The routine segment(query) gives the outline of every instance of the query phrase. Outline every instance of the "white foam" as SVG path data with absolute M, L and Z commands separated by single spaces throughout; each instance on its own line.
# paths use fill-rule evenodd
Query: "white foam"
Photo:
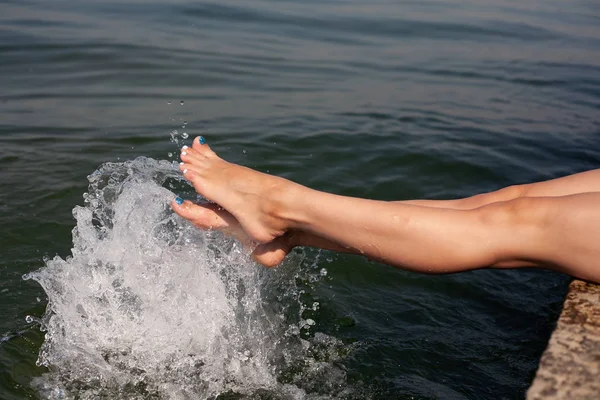
M 24 277 L 39 282 L 48 295 L 49 303 L 41 324 L 47 332 L 38 363 L 49 367 L 49 372 L 34 382 L 44 397 L 51 398 L 163 398 L 168 399 L 211 398 L 224 393 L 251 394 L 261 389 L 288 398 L 307 398 L 302 382 L 312 376 L 311 369 L 330 370 L 336 389 L 327 397 L 333 397 L 345 381 L 345 374 L 339 369 L 308 356 L 311 342 L 300 339 L 300 328 L 311 328 L 316 323 L 313 319 L 302 320 L 300 315 L 305 307 L 300 303 L 292 269 L 267 270 L 254 264 L 236 243 L 212 232 L 202 232 L 174 214 L 168 204 L 174 197 L 172 190 L 189 191 L 175 163 L 139 158 L 125 163 L 107 163 L 89 177 L 90 183 L 84 206 L 75 208 L 73 212 L 78 224 L 73 231 L 72 257 L 47 259 L 45 268 Z M 281 374 L 299 359 L 308 367 L 281 384 Z M 317 335 L 318 342 L 333 348 L 340 342 L 323 335 Z

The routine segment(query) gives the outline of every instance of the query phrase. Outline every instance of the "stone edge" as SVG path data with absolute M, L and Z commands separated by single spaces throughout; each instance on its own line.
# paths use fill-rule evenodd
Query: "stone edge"
M 600 399 L 600 285 L 593 284 L 578 280 L 574 280 L 570 285 L 557 325 L 541 358 L 536 375 L 527 393 L 527 400 L 554 399 Z

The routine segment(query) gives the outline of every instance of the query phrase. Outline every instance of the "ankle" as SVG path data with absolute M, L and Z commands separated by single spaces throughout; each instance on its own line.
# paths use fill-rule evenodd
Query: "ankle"
M 265 210 L 266 214 L 278 221 L 282 228 L 286 231 L 297 228 L 299 223 L 302 219 L 303 212 L 302 199 L 307 195 L 306 191 L 310 189 L 290 181 L 283 179 L 278 184 L 269 188 L 268 200 L 265 204 Z M 297 235 L 292 235 L 292 237 L 297 238 Z

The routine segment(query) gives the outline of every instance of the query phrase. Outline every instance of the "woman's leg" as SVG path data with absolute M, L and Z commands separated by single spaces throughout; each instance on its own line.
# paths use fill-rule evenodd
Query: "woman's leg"
M 186 201 L 183 206 L 173 202 L 173 208 L 181 216 L 189 220 L 201 229 L 217 229 L 241 242 L 245 247 L 253 249 L 253 256 L 256 261 L 268 267 L 273 267 L 279 265 L 294 247 L 305 246 L 319 248 L 339 252 L 356 254 L 356 251 L 307 232 L 299 231 L 291 231 L 267 244 L 257 246 L 246 233 L 236 219 L 228 212 L 216 204 L 198 205 Z M 500 201 L 507 201 L 530 195 L 551 196 L 575 194 L 582 190 L 589 188 L 600 191 L 600 169 L 581 173 L 548 181 L 507 187 L 491 192 L 460 199 L 446 200 L 419 200 L 399 201 L 402 203 L 432 207 L 459 209 L 472 209 Z M 534 264 L 520 261 L 497 263 L 496 267 L 536 266 Z
M 522 262 L 565 270 L 565 265 L 550 257 L 552 248 L 561 248 L 566 252 L 573 250 L 560 243 L 551 243 L 553 247 L 547 247 L 543 240 L 560 236 L 547 235 L 546 229 L 557 226 L 548 223 L 548 218 L 567 202 L 587 207 L 583 212 L 593 214 L 594 193 L 590 200 L 585 201 L 562 198 L 520 198 L 492 203 L 472 210 L 462 210 L 426 207 L 412 204 L 376 201 L 344 197 L 315 191 L 286 180 L 257 172 L 222 161 L 207 146 L 195 143 L 193 149 L 184 149 L 182 156 L 184 174 L 202 195 L 218 203 L 231 213 L 254 240 L 266 243 L 291 231 L 300 230 L 323 238 L 343 247 L 391 265 L 423 272 L 451 272 L 493 265 L 503 266 Z M 581 272 L 580 277 L 589 276 L 575 266 L 575 271 L 570 266 L 569 272 Z
M 406 203 L 426 206 L 459 209 L 472 209 L 496 202 L 512 200 L 521 197 L 549 197 L 564 196 L 581 193 L 594 192 L 600 192 L 600 169 L 596 169 L 575 174 L 546 181 L 510 186 L 492 192 L 479 194 L 465 198 L 450 200 L 415 200 L 405 201 Z

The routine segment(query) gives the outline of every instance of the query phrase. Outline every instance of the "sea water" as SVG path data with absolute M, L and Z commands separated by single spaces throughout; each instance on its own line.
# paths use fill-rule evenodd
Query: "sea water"
M 112 374 L 100 375 L 95 367 L 84 377 L 70 379 L 65 369 L 83 374 L 83 364 L 57 327 L 41 333 L 38 324 L 50 299 L 50 311 L 67 302 L 68 295 L 46 294 L 37 282 L 20 278 L 60 254 L 63 260 L 49 261 L 47 268 L 72 270 L 70 278 L 56 276 L 66 289 L 83 279 L 91 265 L 72 252 L 73 206 L 85 204 L 81 195 L 88 190 L 86 176 L 108 161 L 132 160 L 139 156 L 175 159 L 181 146 L 200 133 L 223 159 L 332 193 L 383 200 L 448 199 L 469 196 L 511 185 L 554 178 L 600 166 L 600 3 L 588 0 L 524 1 L 319 1 L 210 0 L 136 1 L 0 0 L 0 359 L 0 399 L 45 398 L 30 384 L 34 378 L 36 387 L 62 387 L 66 396 L 94 397 L 93 391 L 106 386 L 107 399 L 141 396 L 141 388 L 120 393 Z M 394 270 L 356 256 L 306 253 L 295 254 L 281 269 L 265 270 L 256 266 L 263 308 L 267 306 L 278 332 L 301 330 L 278 344 L 296 359 L 298 367 L 269 347 L 276 384 L 261 386 L 271 394 L 284 396 L 283 385 L 300 388 L 307 396 L 341 397 L 341 389 L 329 389 L 326 378 L 357 391 L 357 379 L 381 390 L 375 399 L 420 398 L 524 398 L 561 308 L 570 278 L 556 273 L 533 270 L 484 270 L 445 276 L 423 275 Z M 345 342 L 355 339 L 361 346 L 334 362 L 300 347 L 307 342 L 314 351 L 319 331 Z M 217 257 L 237 256 L 235 244 L 213 233 L 195 232 L 213 248 L 220 246 Z M 195 201 L 192 190 L 176 178 L 143 181 Z M 65 337 L 81 336 L 86 348 L 102 347 L 97 336 L 79 327 Z M 150 373 L 150 362 L 139 361 L 151 399 L 160 379 Z M 150 242 L 121 237 L 129 252 L 140 253 Z M 305 364 L 332 366 L 310 380 Z M 46 333 L 50 334 L 43 350 L 48 368 L 34 366 Z M 338 357 L 349 345 L 317 347 Z M 152 357 L 158 355 L 156 340 L 144 337 Z M 139 296 L 144 282 L 121 290 Z M 38 277 L 48 288 L 53 278 L 50 270 Z M 59 312 L 48 314 L 75 324 L 76 318 Z M 118 340 L 133 342 L 138 332 L 130 330 Z M 187 270 L 178 258 L 172 274 Z M 145 167 L 133 174 L 138 177 L 159 167 Z M 178 341 L 175 326 L 169 326 L 170 341 Z M 260 390 L 249 388 L 242 396 L 258 396 Z M 88 304 L 81 304 L 89 318 L 94 318 Z M 195 269 L 208 268 L 199 257 Z M 308 318 L 317 323 L 299 329 Z M 314 273 L 326 267 L 326 278 Z M 109 324 L 113 338 L 119 330 Z M 186 316 L 192 309 L 177 309 Z
M 48 297 L 47 311 L 39 322 L 46 335 L 37 363 L 48 368 L 49 372 L 34 380 L 34 386 L 49 399 L 144 398 L 169 399 L 214 398 L 220 396 L 305 399 L 323 396 L 327 398 L 352 395 L 343 369 L 335 365 L 344 347 L 339 340 L 310 330 L 315 321 L 306 317 L 306 310 L 316 312 L 319 303 L 304 304 L 301 299 L 303 285 L 317 283 L 325 273 L 307 268 L 303 274 L 295 268 L 302 261 L 298 255 L 279 269 L 267 270 L 255 264 L 238 243 L 216 232 L 199 230 L 171 210 L 169 204 L 176 192 L 192 194 L 174 163 L 143 157 L 121 163 L 106 163 L 89 176 L 89 190 L 84 196 L 84 205 L 74 208 L 73 248 L 71 257 L 46 259 L 44 268 L 25 276 L 40 283 Z

